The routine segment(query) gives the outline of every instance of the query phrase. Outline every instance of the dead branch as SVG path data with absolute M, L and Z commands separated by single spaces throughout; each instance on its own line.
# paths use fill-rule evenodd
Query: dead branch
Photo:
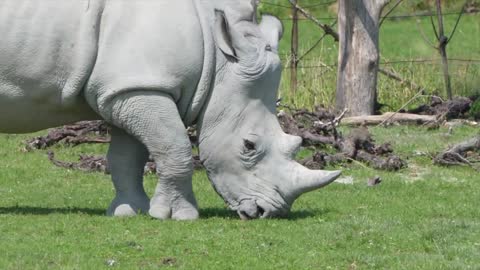
M 74 169 L 83 171 L 88 172 L 100 172 L 109 173 L 107 163 L 105 157 L 101 156 L 81 155 L 79 158 L 79 162 L 68 162 L 56 160 L 55 156 L 53 151 L 49 151 L 48 156 L 49 160 L 55 165 L 59 167 L 70 169 Z
M 101 172 L 109 175 L 108 163 L 105 156 L 84 155 L 80 155 L 78 162 L 68 162 L 57 160 L 55 159 L 55 155 L 53 151 L 48 151 L 48 157 L 51 162 L 56 166 L 69 169 L 80 170 L 86 172 Z M 156 173 L 156 164 L 151 159 L 145 164 L 144 173 L 147 174 Z M 193 161 L 194 169 L 198 170 L 203 168 L 198 155 L 193 155 Z
M 392 70 L 384 69 L 379 69 L 379 72 L 384 75 L 399 82 L 400 82 L 401 85 L 406 85 L 415 90 L 421 90 L 425 88 L 419 86 L 414 82 L 401 77 L 400 75 Z
M 318 151 L 311 157 L 301 161 L 302 164 L 310 168 L 317 169 L 321 169 L 330 164 L 335 164 L 348 162 L 352 161 L 366 164 L 371 167 L 376 169 L 392 171 L 396 171 L 402 168 L 406 167 L 406 162 L 394 154 L 389 144 L 377 146 L 366 128 L 359 128 L 351 131 L 350 135 L 345 138 L 342 137 L 335 141 L 335 148 L 338 149 L 338 153 L 332 154 L 327 154 L 326 152 Z
M 401 159 L 393 154 L 393 150 L 390 144 L 376 145 L 371 135 L 366 128 L 353 129 L 347 137 L 342 136 L 336 129 L 339 123 L 343 121 L 346 110 L 336 117 L 331 115 L 331 113 L 324 113 L 325 109 L 318 107 L 316 111 L 311 112 L 304 110 L 291 110 L 290 114 L 284 111 L 279 112 L 278 117 L 282 127 L 286 133 L 302 137 L 303 141 L 303 146 L 314 146 L 318 149 L 312 156 L 299 162 L 312 169 L 321 169 L 330 164 L 335 164 L 349 162 L 359 162 L 364 163 L 371 167 L 384 170 L 397 170 L 406 166 L 406 163 Z M 322 151 L 328 149 L 328 151 Z
M 326 123 L 320 120 L 314 122 L 313 125 L 317 130 L 325 131 L 329 131 L 332 127 L 337 127 L 345 116 L 348 110 L 349 109 L 344 109 L 341 114 L 337 117 L 336 116 L 333 120 Z
M 46 136 L 41 136 L 31 139 L 26 142 L 26 150 L 45 149 L 59 143 L 63 143 L 70 146 L 74 146 L 87 143 L 110 143 L 109 126 L 104 121 L 83 121 L 70 125 L 66 125 L 59 128 L 51 129 Z M 48 151 L 48 159 L 55 165 L 63 168 L 79 170 L 89 172 L 103 172 L 108 174 L 108 167 L 106 158 L 104 156 L 84 155 L 80 155 L 78 162 L 69 162 L 56 160 L 53 151 Z M 187 131 L 193 146 L 198 143 L 197 136 L 195 128 L 189 128 Z M 156 173 L 156 168 L 155 163 L 150 160 L 145 167 L 145 173 Z M 197 154 L 193 157 L 194 169 L 204 168 L 203 167 Z
M 420 25 L 420 20 L 418 19 L 417 18 L 416 23 L 417 27 L 421 35 L 424 40 L 431 48 L 438 49 L 428 38 L 423 29 Z M 435 26 L 432 19 L 432 24 L 435 29 Z M 434 31 L 435 33 L 435 35 L 437 35 L 436 31 Z
M 424 93 L 423 89 L 419 89 L 421 90 L 415 94 L 414 97 L 413 97 L 403 105 L 402 106 L 401 108 L 394 113 L 388 118 L 387 118 L 378 125 L 383 125 L 391 120 L 396 114 L 402 110 L 417 98 L 422 95 L 423 91 Z
M 335 41 L 339 42 L 339 36 L 338 34 L 330 25 L 322 23 L 313 16 L 303 8 L 297 4 L 295 0 L 289 0 L 290 3 L 307 18 L 309 19 L 322 29 L 323 29 L 325 33 L 333 37 Z
M 386 12 L 379 24 L 379 26 L 380 28 L 386 18 L 392 13 L 395 9 L 403 0 L 397 0 L 397 2 L 389 9 L 390 10 Z
M 76 145 L 84 143 L 107 143 L 110 141 L 108 137 L 109 131 L 108 125 L 103 121 L 83 121 L 70 125 L 66 125 L 59 128 L 51 129 L 46 136 L 42 136 L 36 137 L 27 141 L 25 149 L 28 151 L 36 149 L 45 149 L 54 145 L 62 142 L 67 144 Z
M 439 154 L 433 159 L 435 164 L 446 166 L 457 165 L 461 165 L 475 167 L 472 163 L 478 161 L 478 155 L 480 152 L 480 135 L 473 138 L 455 145 L 444 151 Z M 471 156 L 475 156 L 475 161 L 470 160 Z

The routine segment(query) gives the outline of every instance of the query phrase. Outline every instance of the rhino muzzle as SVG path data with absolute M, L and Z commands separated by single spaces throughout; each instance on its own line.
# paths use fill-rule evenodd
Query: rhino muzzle
M 264 218 L 266 213 L 264 208 L 258 205 L 256 201 L 249 199 L 251 200 L 246 200 L 240 203 L 240 205 L 237 210 L 237 213 L 242 220 L 248 220 L 258 218 Z
M 237 212 L 237 213 L 242 220 L 249 220 L 259 218 L 282 218 L 287 217 L 295 200 L 303 194 L 310 191 L 321 188 L 331 183 L 340 176 L 341 172 L 337 171 L 311 170 L 303 166 L 296 162 L 291 161 L 291 178 L 271 188 L 266 189 L 264 184 L 261 189 L 250 189 L 240 191 L 242 199 L 233 201 L 220 190 L 217 191 L 222 198 L 229 204 L 231 209 Z M 235 193 L 230 190 L 228 194 Z

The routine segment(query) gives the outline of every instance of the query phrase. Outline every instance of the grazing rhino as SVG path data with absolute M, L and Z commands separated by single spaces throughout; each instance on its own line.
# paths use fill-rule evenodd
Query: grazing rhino
M 242 219 L 286 216 L 297 196 L 331 183 L 341 172 L 309 170 L 292 160 L 301 144 L 301 138 L 285 134 L 277 121 L 275 105 L 281 72 L 281 63 L 276 49 L 282 33 L 282 24 L 274 16 L 264 16 L 259 24 L 255 18 L 255 3 L 249 0 L 178 0 L 174 1 L 152 0 L 125 1 L 119 0 L 1 0 L 0 8 L 0 133 L 27 133 L 80 120 L 104 119 L 113 126 L 108 159 L 116 194 L 107 212 L 111 215 L 124 216 L 145 212 L 158 219 L 195 219 L 199 216 L 192 188 L 192 149 L 184 126 L 196 124 L 198 128 L 200 156 L 215 190 Z M 157 164 L 159 181 L 151 201 L 143 189 L 143 169 L 149 154 Z

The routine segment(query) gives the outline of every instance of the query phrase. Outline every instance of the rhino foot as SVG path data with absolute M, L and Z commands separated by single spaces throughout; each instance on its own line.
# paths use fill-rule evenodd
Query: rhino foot
M 149 209 L 149 203 L 148 198 L 139 199 L 135 200 L 128 200 L 127 198 L 117 197 L 113 201 L 107 211 L 107 215 L 112 216 L 126 217 L 130 216 L 134 216 L 140 213 L 148 213 Z
M 167 219 L 182 220 L 193 220 L 198 219 L 199 213 L 197 209 L 196 202 L 193 196 L 189 199 L 179 197 L 172 201 L 167 196 L 163 197 L 158 196 L 153 198 L 151 204 L 149 212 L 150 216 L 159 219 L 163 220 Z
M 191 208 L 185 208 L 178 210 L 172 214 L 172 218 L 176 220 L 193 220 L 198 219 L 199 215 L 199 213 L 197 209 L 193 207 L 189 207 Z

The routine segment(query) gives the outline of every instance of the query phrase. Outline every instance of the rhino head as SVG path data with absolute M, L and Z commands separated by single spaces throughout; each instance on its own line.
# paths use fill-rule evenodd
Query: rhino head
M 303 193 L 322 187 L 332 182 L 340 175 L 340 171 L 309 170 L 295 161 L 294 157 L 301 145 L 302 139 L 283 132 L 276 116 L 276 102 L 282 67 L 277 50 L 283 29 L 281 22 L 276 17 L 264 15 L 259 25 L 251 19 L 229 21 L 226 12 L 217 11 L 214 28 L 214 35 L 217 48 L 216 73 L 214 87 L 198 124 L 200 157 L 207 171 L 208 176 L 218 194 L 222 197 L 232 210 L 236 211 L 242 219 L 281 217 L 287 215 L 295 199 Z

